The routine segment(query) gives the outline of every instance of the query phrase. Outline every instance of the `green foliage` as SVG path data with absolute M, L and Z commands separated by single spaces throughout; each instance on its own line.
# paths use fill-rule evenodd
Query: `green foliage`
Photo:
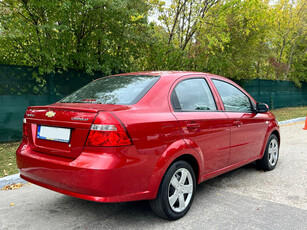
M 4 0 L 0 2 L 0 31 L 2 30 L 0 37 L 0 58 L 2 64 L 12 64 L 36 66 L 39 67 L 40 73 L 51 72 L 57 69 L 61 69 L 65 70 L 71 68 L 85 71 L 91 73 L 94 71 L 101 71 L 107 74 L 116 72 L 129 71 L 133 66 L 133 59 L 137 59 L 142 55 L 143 39 L 146 34 L 147 21 L 146 20 L 148 7 L 145 1 L 131 0 L 80 0 L 72 1 L 66 0 L 62 1 L 58 0 Z
M 300 81 L 307 81 L 307 57 L 306 26 L 307 4 L 305 0 L 281 0 L 277 1 L 263 0 L 178 0 L 167 1 L 157 0 L 87 0 L 1 0 L 0 5 L 0 64 L 26 65 L 39 67 L 39 74 L 66 70 L 70 68 L 88 73 L 100 71 L 105 74 L 143 70 L 190 70 L 210 72 L 237 79 L 267 79 L 290 80 L 300 86 Z M 147 18 L 150 13 L 153 20 L 149 23 Z
M 156 42 L 146 59 L 149 68 L 164 69 L 206 71 L 237 79 L 254 79 L 252 78 L 291 80 L 300 85 L 299 81 L 307 81 L 306 66 L 306 2 L 302 0 L 292 1 L 286 0 L 280 1 L 274 4 L 267 0 L 230 0 L 210 1 L 182 0 L 171 1 L 171 4 L 166 4 L 162 1 L 155 0 L 153 3 L 159 13 L 159 20 L 153 27 L 153 32 Z
M 306 51 L 307 47 L 307 39 L 306 41 L 307 31 L 306 27 L 307 21 L 307 2 L 303 0 L 292 1 L 286 0 L 280 0 L 278 4 L 274 5 L 271 10 L 271 14 L 275 18 L 271 32 L 271 37 L 272 47 L 275 55 L 272 56 L 271 61 L 273 67 L 277 78 L 287 80 L 291 80 L 299 84 L 299 81 L 307 80 L 307 55 Z

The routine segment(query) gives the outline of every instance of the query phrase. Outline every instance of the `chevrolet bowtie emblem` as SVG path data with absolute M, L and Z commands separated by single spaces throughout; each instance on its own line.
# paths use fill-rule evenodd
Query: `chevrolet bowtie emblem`
M 45 116 L 49 117 L 50 118 L 54 116 L 55 116 L 56 113 L 52 111 L 47 111 L 49 112 L 46 112 Z

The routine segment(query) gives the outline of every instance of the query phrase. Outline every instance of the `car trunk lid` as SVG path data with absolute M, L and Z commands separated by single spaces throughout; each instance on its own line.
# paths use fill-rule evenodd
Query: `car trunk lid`
M 25 121 L 29 131 L 29 140 L 30 146 L 33 150 L 47 154 L 60 156 L 70 158 L 77 158 L 81 153 L 84 147 L 91 126 L 98 112 L 106 110 L 111 111 L 123 110 L 127 109 L 127 106 L 115 105 L 70 104 L 66 103 L 57 103 L 49 106 L 33 106 L 28 108 L 25 115 Z

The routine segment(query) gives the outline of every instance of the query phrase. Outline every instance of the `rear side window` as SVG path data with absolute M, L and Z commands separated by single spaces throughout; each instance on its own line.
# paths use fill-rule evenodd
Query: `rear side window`
M 212 80 L 215 86 L 218 91 L 224 105 L 226 111 L 248 111 L 248 112 L 252 111 L 252 109 L 250 101 L 248 97 L 240 90 L 236 87 L 226 82 L 218 80 Z
M 173 91 L 171 95 L 172 106 L 175 111 L 201 111 L 216 110 L 216 105 L 211 92 L 207 83 L 205 80 L 206 79 L 199 78 L 195 79 L 190 79 L 184 80 L 179 83 L 178 84 Z
M 60 103 L 83 103 L 106 104 L 116 104 L 129 105 L 134 104 L 139 101 L 158 80 L 160 76 L 142 75 L 125 75 L 119 76 L 105 77 L 92 82 L 68 96 L 60 101 Z

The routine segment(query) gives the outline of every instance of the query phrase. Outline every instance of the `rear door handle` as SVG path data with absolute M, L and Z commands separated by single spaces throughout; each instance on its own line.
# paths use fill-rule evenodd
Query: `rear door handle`
M 194 130 L 200 127 L 200 124 L 198 123 L 189 123 L 188 125 L 187 123 L 187 128 L 191 130 Z
M 239 127 L 244 123 L 241 121 L 234 121 L 233 124 L 235 126 Z

